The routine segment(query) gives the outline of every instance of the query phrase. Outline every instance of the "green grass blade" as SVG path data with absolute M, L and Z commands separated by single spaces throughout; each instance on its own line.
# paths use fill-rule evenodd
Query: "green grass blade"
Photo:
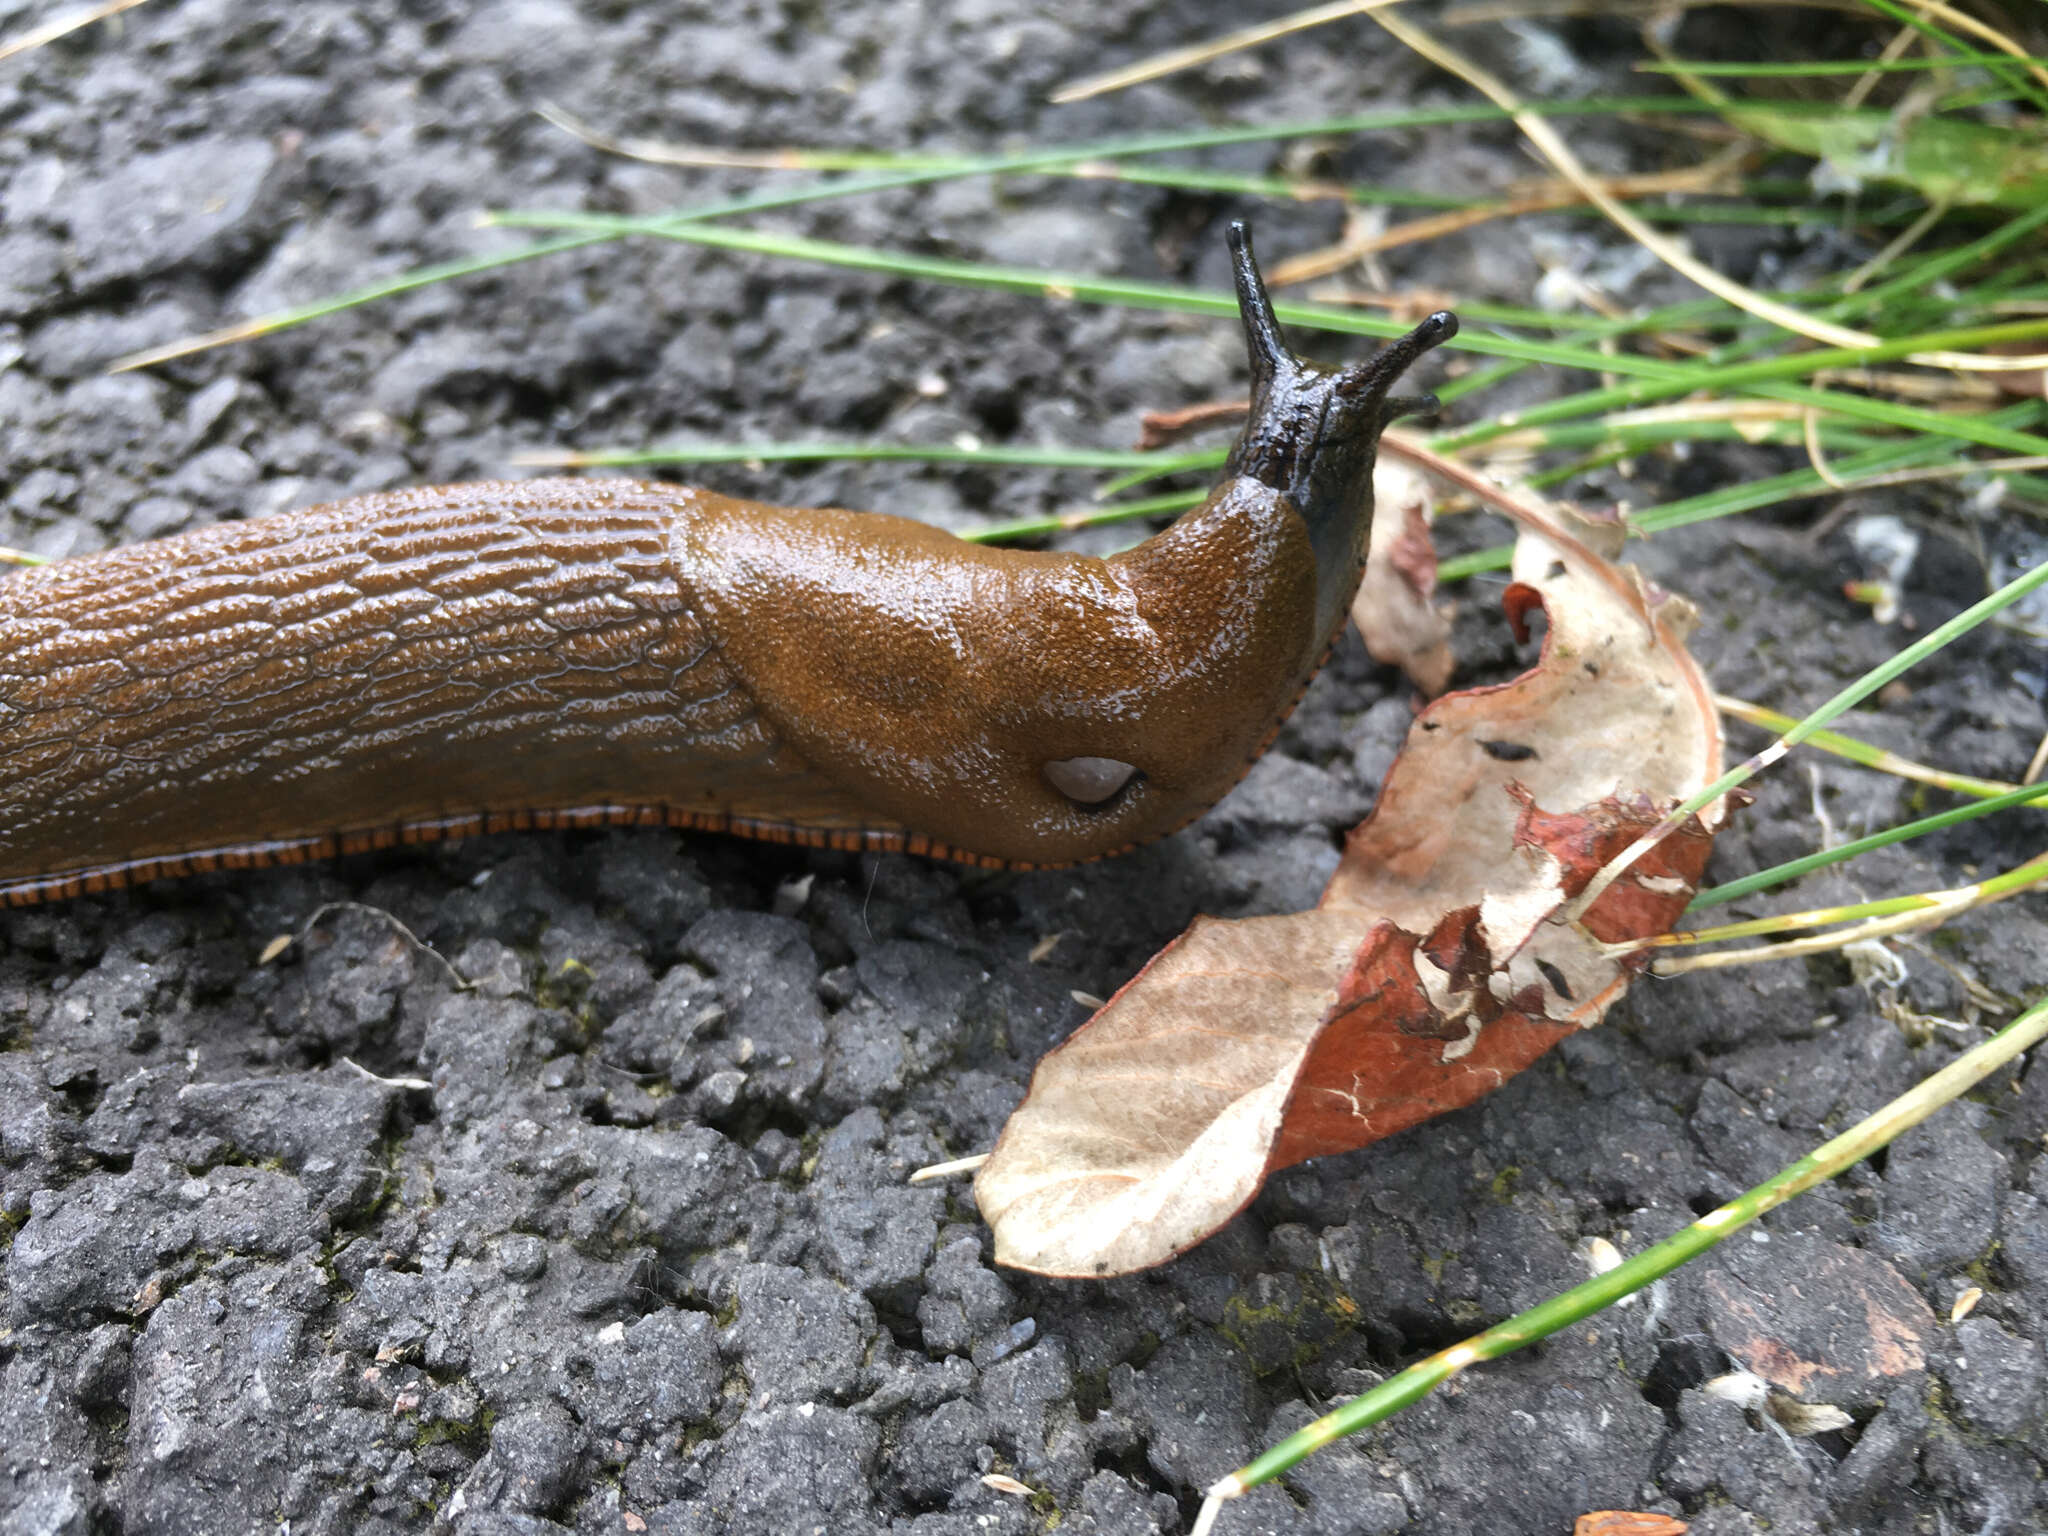
M 1654 506 L 1632 516 L 1632 523 L 1645 532 L 1659 532 L 1807 496 L 1839 494 L 1838 489 L 1809 467 Z M 1953 454 L 1951 446 L 1937 440 L 1916 438 L 1869 449 L 1843 458 L 1830 466 L 1836 478 L 1853 488 L 1857 480 L 1902 469 L 1919 467 Z M 1986 422 L 1993 425 L 2038 416 L 2039 410 L 2029 402 L 1988 416 Z
M 278 332 L 361 305 L 532 260 L 604 243 L 610 237 L 592 232 L 539 241 L 522 247 L 416 268 L 346 292 L 267 314 L 204 334 L 136 352 L 113 362 L 108 371 L 121 372 L 146 367 L 206 348 Z M 936 179 L 933 173 L 907 172 L 820 184 L 712 203 L 667 216 L 679 219 L 713 219 L 781 209 L 816 200 L 894 189 Z
M 1205 500 L 1208 493 L 1204 489 L 1169 493 L 1150 498 L 1102 506 L 1080 513 L 1023 519 L 961 534 L 968 542 L 990 543 L 1018 539 L 1044 537 L 1081 528 L 1102 526 L 1167 514 L 1176 514 Z
M 1608 358 L 1602 371 L 1637 374 L 1629 382 L 1580 393 L 1496 418 L 1438 441 L 1438 450 L 1449 452 L 1481 444 L 1513 430 L 1615 410 L 1632 409 L 1694 391 L 1745 392 L 1898 428 L 1968 441 L 2016 454 L 2048 453 L 2048 439 L 1999 427 L 1985 415 L 1966 416 L 1911 407 L 1843 392 L 1783 382 L 1826 369 L 1852 368 L 1902 359 L 1920 351 L 1975 348 L 2048 335 L 2048 321 L 2027 321 L 1893 339 L 1867 349 L 1819 348 L 1721 367 L 1682 366 L 1657 363 L 1645 368 L 1643 359 Z M 1477 338 L 1469 350 L 1487 350 Z
M 1947 414 L 1851 394 L 1775 382 L 1825 369 L 1863 366 L 1937 349 L 1961 350 L 2048 336 L 2048 319 L 2031 319 L 1887 340 L 1873 347 L 1818 349 L 1721 368 L 1680 365 L 1634 356 L 1605 354 L 1466 329 L 1449 346 L 1486 355 L 1637 376 L 1628 383 L 1555 401 L 1461 432 L 1440 446 L 1450 450 L 1480 443 L 1516 428 L 1608 410 L 1635 407 L 1703 389 L 1730 391 L 1738 388 L 1858 419 L 1947 436 L 2016 454 L 2048 454 L 2048 439 L 1998 428 L 1977 417 Z M 534 213 L 507 219 L 523 226 L 640 234 L 902 277 L 1096 303 L 1216 315 L 1235 314 L 1233 295 L 1178 286 L 888 252 L 827 241 L 701 223 L 648 226 L 642 221 L 572 213 Z M 1276 305 L 1281 320 L 1340 332 L 1386 338 L 1403 333 L 1400 323 L 1316 306 Z
M 661 445 L 645 449 L 614 449 L 524 454 L 515 461 L 526 467 L 605 468 L 757 462 L 895 461 L 1158 472 L 1162 455 L 1130 450 L 1046 448 L 1018 446 L 963 447 L 955 444 L 879 444 L 854 442 L 824 443 L 717 444 L 711 443 Z
M 2048 784 L 2036 784 L 1868 835 L 1700 892 L 1684 910 L 1690 912 L 1730 901 L 1794 880 L 1808 872 L 1856 857 L 1860 854 L 2016 806 L 2048 800 Z
M 1508 569 L 1511 564 L 1512 546 L 1501 545 L 1440 561 L 1437 568 L 1438 583 L 1447 584 L 1492 571 Z
M 1987 234 L 1918 261 L 1897 277 L 1844 297 L 1820 311 L 1825 317 L 1838 319 L 1850 313 L 1874 312 L 1892 300 L 1917 293 L 2025 240 L 2048 222 L 2048 203 L 2013 217 Z
M 1730 78 L 1798 79 L 1811 77 L 1858 76 L 1868 73 L 1904 73 L 1968 67 L 2023 66 L 2048 67 L 2048 59 L 2012 56 L 2006 53 L 1969 53 L 1921 59 L 1836 60 L 1782 63 L 1637 62 L 1632 68 L 1641 74 Z
M 1031 295 L 1049 299 L 1220 316 L 1236 316 L 1236 300 L 1232 293 L 1119 278 L 917 255 L 702 222 L 653 222 L 571 212 L 538 212 L 493 215 L 493 222 L 509 227 L 572 230 L 609 237 L 644 235 L 903 278 Z M 1632 365 L 1666 378 L 1672 366 L 1641 359 L 1612 357 L 1592 350 L 1466 331 L 1447 345 L 1488 355 L 1597 371 Z M 1405 334 L 1409 327 L 1397 321 L 1326 306 L 1279 303 L 1274 307 L 1281 320 L 1328 331 L 1387 339 Z M 2016 323 L 1996 330 L 2048 331 L 2048 321 Z
M 1840 494 L 1837 488 L 1810 467 L 1655 506 L 1630 515 L 1631 525 L 1646 533 L 1655 533 L 1808 496 Z M 1949 455 L 1953 451 L 1946 443 L 1917 438 L 1848 455 L 1830 467 L 1838 479 L 1852 487 L 1862 478 L 1923 465 Z M 1440 562 L 1438 580 L 1448 582 L 1509 567 L 1512 546 L 1500 545 Z M 1992 414 L 1985 419 L 1995 424 L 2026 420 L 2039 415 L 2038 405 L 2023 403 Z
M 1970 44 L 1928 18 L 1922 11 L 1898 4 L 1893 0 L 1861 0 L 1864 4 L 1897 22 L 1916 31 L 1935 44 L 1955 52 L 1970 52 Z M 2048 104 L 2037 83 L 2029 77 L 2025 65 L 2035 62 L 2030 59 L 2024 61 L 2011 55 L 2001 54 L 1986 68 L 2010 89 L 2032 101 L 2038 109 Z
M 1771 745 L 1679 803 L 1662 821 L 1605 865 L 1564 910 L 1565 920 L 1576 921 L 1640 855 L 1695 814 L 1783 757 L 1817 731 L 1915 665 L 2032 592 L 2048 584 L 2048 559 L 1948 620 L 1838 692 L 1806 716 Z
M 1187 151 L 1303 136 L 1336 135 L 1499 120 L 1504 114 L 1488 104 L 1349 115 L 1225 129 L 1130 137 L 1044 148 L 999 156 L 933 157 L 848 154 L 835 163 L 867 173 L 620 222 L 630 230 L 573 235 L 410 270 L 387 279 L 117 359 L 110 372 L 142 368 L 205 349 L 289 329 L 344 310 L 434 285 L 593 245 L 623 233 L 653 233 L 678 222 L 720 218 L 967 177 L 1069 168 L 1084 162 Z M 1596 99 L 1532 109 L 1554 116 L 1629 114 L 1701 115 L 1707 109 L 1683 96 Z
M 1878 1111 L 1767 1180 L 1610 1271 L 1523 1312 L 1469 1340 L 1429 1356 L 1293 1434 L 1212 1487 L 1192 1536 L 1209 1536 L 1223 1503 L 1282 1475 L 1323 1447 L 1382 1421 L 1431 1392 L 1470 1365 L 1509 1354 L 1583 1320 L 1669 1274 L 1790 1199 L 1841 1174 L 2036 1045 L 2048 1032 L 2048 999 L 2040 1000 L 1995 1034 Z
M 1819 730 L 1809 735 L 1804 744 L 1871 769 L 1971 797 L 1988 800 L 2010 792 L 2018 786 L 2002 781 L 1984 779 L 1918 763 L 1870 743 L 1830 730 Z M 1794 718 L 1748 701 L 1716 697 L 1721 712 L 1779 736 L 1797 724 Z

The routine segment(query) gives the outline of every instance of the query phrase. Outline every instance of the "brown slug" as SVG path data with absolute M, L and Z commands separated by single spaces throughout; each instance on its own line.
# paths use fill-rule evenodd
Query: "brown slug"
M 1387 393 L 1406 366 L 1457 331 L 1445 312 L 1362 364 L 1326 371 L 1287 352 L 1241 223 L 1229 237 L 1253 377 L 1253 411 L 1209 500 L 1145 543 L 1111 558 L 982 548 L 920 523 L 882 515 L 770 507 L 665 484 L 563 479 L 473 484 L 372 495 L 59 562 L 0 581 L 0 898 L 17 905 L 201 870 L 256 866 L 499 829 L 664 824 L 847 849 L 899 849 L 991 866 L 1048 866 L 1099 858 L 1182 827 L 1229 790 L 1269 741 L 1332 645 L 1363 571 L 1376 443 L 1387 420 L 1434 404 Z

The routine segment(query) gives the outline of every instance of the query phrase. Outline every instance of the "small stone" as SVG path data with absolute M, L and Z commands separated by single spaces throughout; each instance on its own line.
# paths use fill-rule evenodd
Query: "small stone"
M 1954 1329 L 1955 1352 L 1939 1369 L 1961 1414 L 1987 1433 L 2003 1437 L 2019 1435 L 2035 1421 L 2042 1397 L 2044 1366 L 2040 1343 L 2013 1335 L 1990 1317 L 1969 1317 Z
M 150 154 L 136 156 L 102 177 L 75 187 L 65 199 L 65 215 L 72 229 L 73 285 L 81 290 L 119 281 L 135 281 L 193 262 L 208 264 L 232 254 L 258 207 L 258 199 L 277 157 L 274 148 L 263 140 L 199 138 Z
M 514 1234 L 500 1239 L 498 1246 L 500 1269 L 509 1280 L 525 1282 L 537 1279 L 544 1273 L 548 1262 L 548 1245 L 540 1238 L 524 1234 Z

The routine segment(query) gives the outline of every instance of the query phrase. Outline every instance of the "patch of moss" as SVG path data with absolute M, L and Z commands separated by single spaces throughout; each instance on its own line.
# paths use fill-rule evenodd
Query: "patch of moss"
M 675 1452 L 686 1456 L 701 1444 L 718 1439 L 723 1433 L 713 1416 L 686 1425 L 675 1441 Z
M 1047 1531 L 1057 1529 L 1064 1517 L 1053 1494 L 1045 1489 L 1032 1489 L 1026 1497 L 1026 1503 L 1039 1518 Z M 1018 1468 L 1007 1458 L 998 1453 L 991 1462 L 990 1473 L 1023 1481 Z
M 806 1131 L 801 1140 L 801 1155 L 795 1172 L 800 1183 L 808 1183 L 813 1176 L 821 1158 L 823 1137 L 820 1131 L 814 1128 Z
M 601 1036 L 605 1022 L 590 995 L 596 980 L 595 974 L 588 965 L 573 957 L 562 960 L 552 971 L 543 970 L 535 989 L 535 999 L 540 1008 L 566 1017 L 574 1026 L 574 1037 L 559 1040 L 563 1049 L 586 1049 Z
M 1162 1339 L 1154 1330 L 1146 1329 L 1141 1334 L 1126 1358 L 1126 1363 L 1130 1364 L 1134 1370 L 1143 1370 L 1162 1346 Z
M 543 972 L 535 989 L 535 1001 L 540 1007 L 575 1014 L 586 998 L 595 978 L 590 968 L 581 961 L 571 957 L 563 961 L 551 971 Z
M 1108 1370 L 1104 1368 L 1076 1369 L 1073 1379 L 1073 1400 L 1076 1411 L 1084 1422 L 1091 1421 L 1109 1406 Z
M 476 1421 L 436 1420 L 419 1424 L 412 1442 L 412 1449 L 416 1452 L 436 1444 L 453 1442 L 467 1450 L 474 1449 L 479 1450 L 488 1444 L 490 1421 L 494 1416 L 490 1410 L 485 1410 Z
M 1353 1327 L 1359 1312 L 1355 1302 L 1333 1289 L 1319 1274 L 1265 1277 L 1257 1298 L 1240 1292 L 1227 1298 L 1218 1332 L 1244 1355 L 1258 1375 L 1302 1368 Z

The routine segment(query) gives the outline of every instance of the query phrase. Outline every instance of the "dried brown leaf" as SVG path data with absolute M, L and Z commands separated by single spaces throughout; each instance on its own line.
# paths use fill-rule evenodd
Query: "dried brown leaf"
M 1058 1275 L 1108 1275 L 1156 1265 L 1204 1238 L 1242 1209 L 1272 1172 L 1304 1158 L 1360 1146 L 1490 1091 L 1565 1034 L 1599 1021 L 1639 961 L 1610 957 L 1603 943 L 1667 930 L 1695 890 L 1714 825 L 1691 823 L 1595 902 L 1579 926 L 1549 920 L 1610 858 L 1719 771 L 1721 745 L 1710 692 L 1682 646 L 1691 611 L 1609 561 L 1619 530 L 1592 524 L 1521 538 L 1506 603 L 1518 628 L 1540 607 L 1549 622 L 1540 662 L 1511 683 L 1445 696 L 1423 712 L 1317 909 L 1235 922 L 1201 918 L 1043 1063 L 975 1185 L 1002 1264 Z
M 1645 1512 L 1607 1510 L 1590 1512 L 1581 1516 L 1575 1521 L 1572 1536 L 1684 1536 L 1690 1528 L 1687 1522 L 1670 1516 Z
M 1408 463 L 1383 458 L 1374 468 L 1375 511 L 1368 562 L 1351 614 L 1369 653 L 1381 663 L 1399 666 L 1424 695 L 1435 698 L 1447 686 L 1455 664 L 1450 645 L 1451 614 L 1434 604 L 1437 558 L 1429 528 L 1432 499 L 1425 478 Z

